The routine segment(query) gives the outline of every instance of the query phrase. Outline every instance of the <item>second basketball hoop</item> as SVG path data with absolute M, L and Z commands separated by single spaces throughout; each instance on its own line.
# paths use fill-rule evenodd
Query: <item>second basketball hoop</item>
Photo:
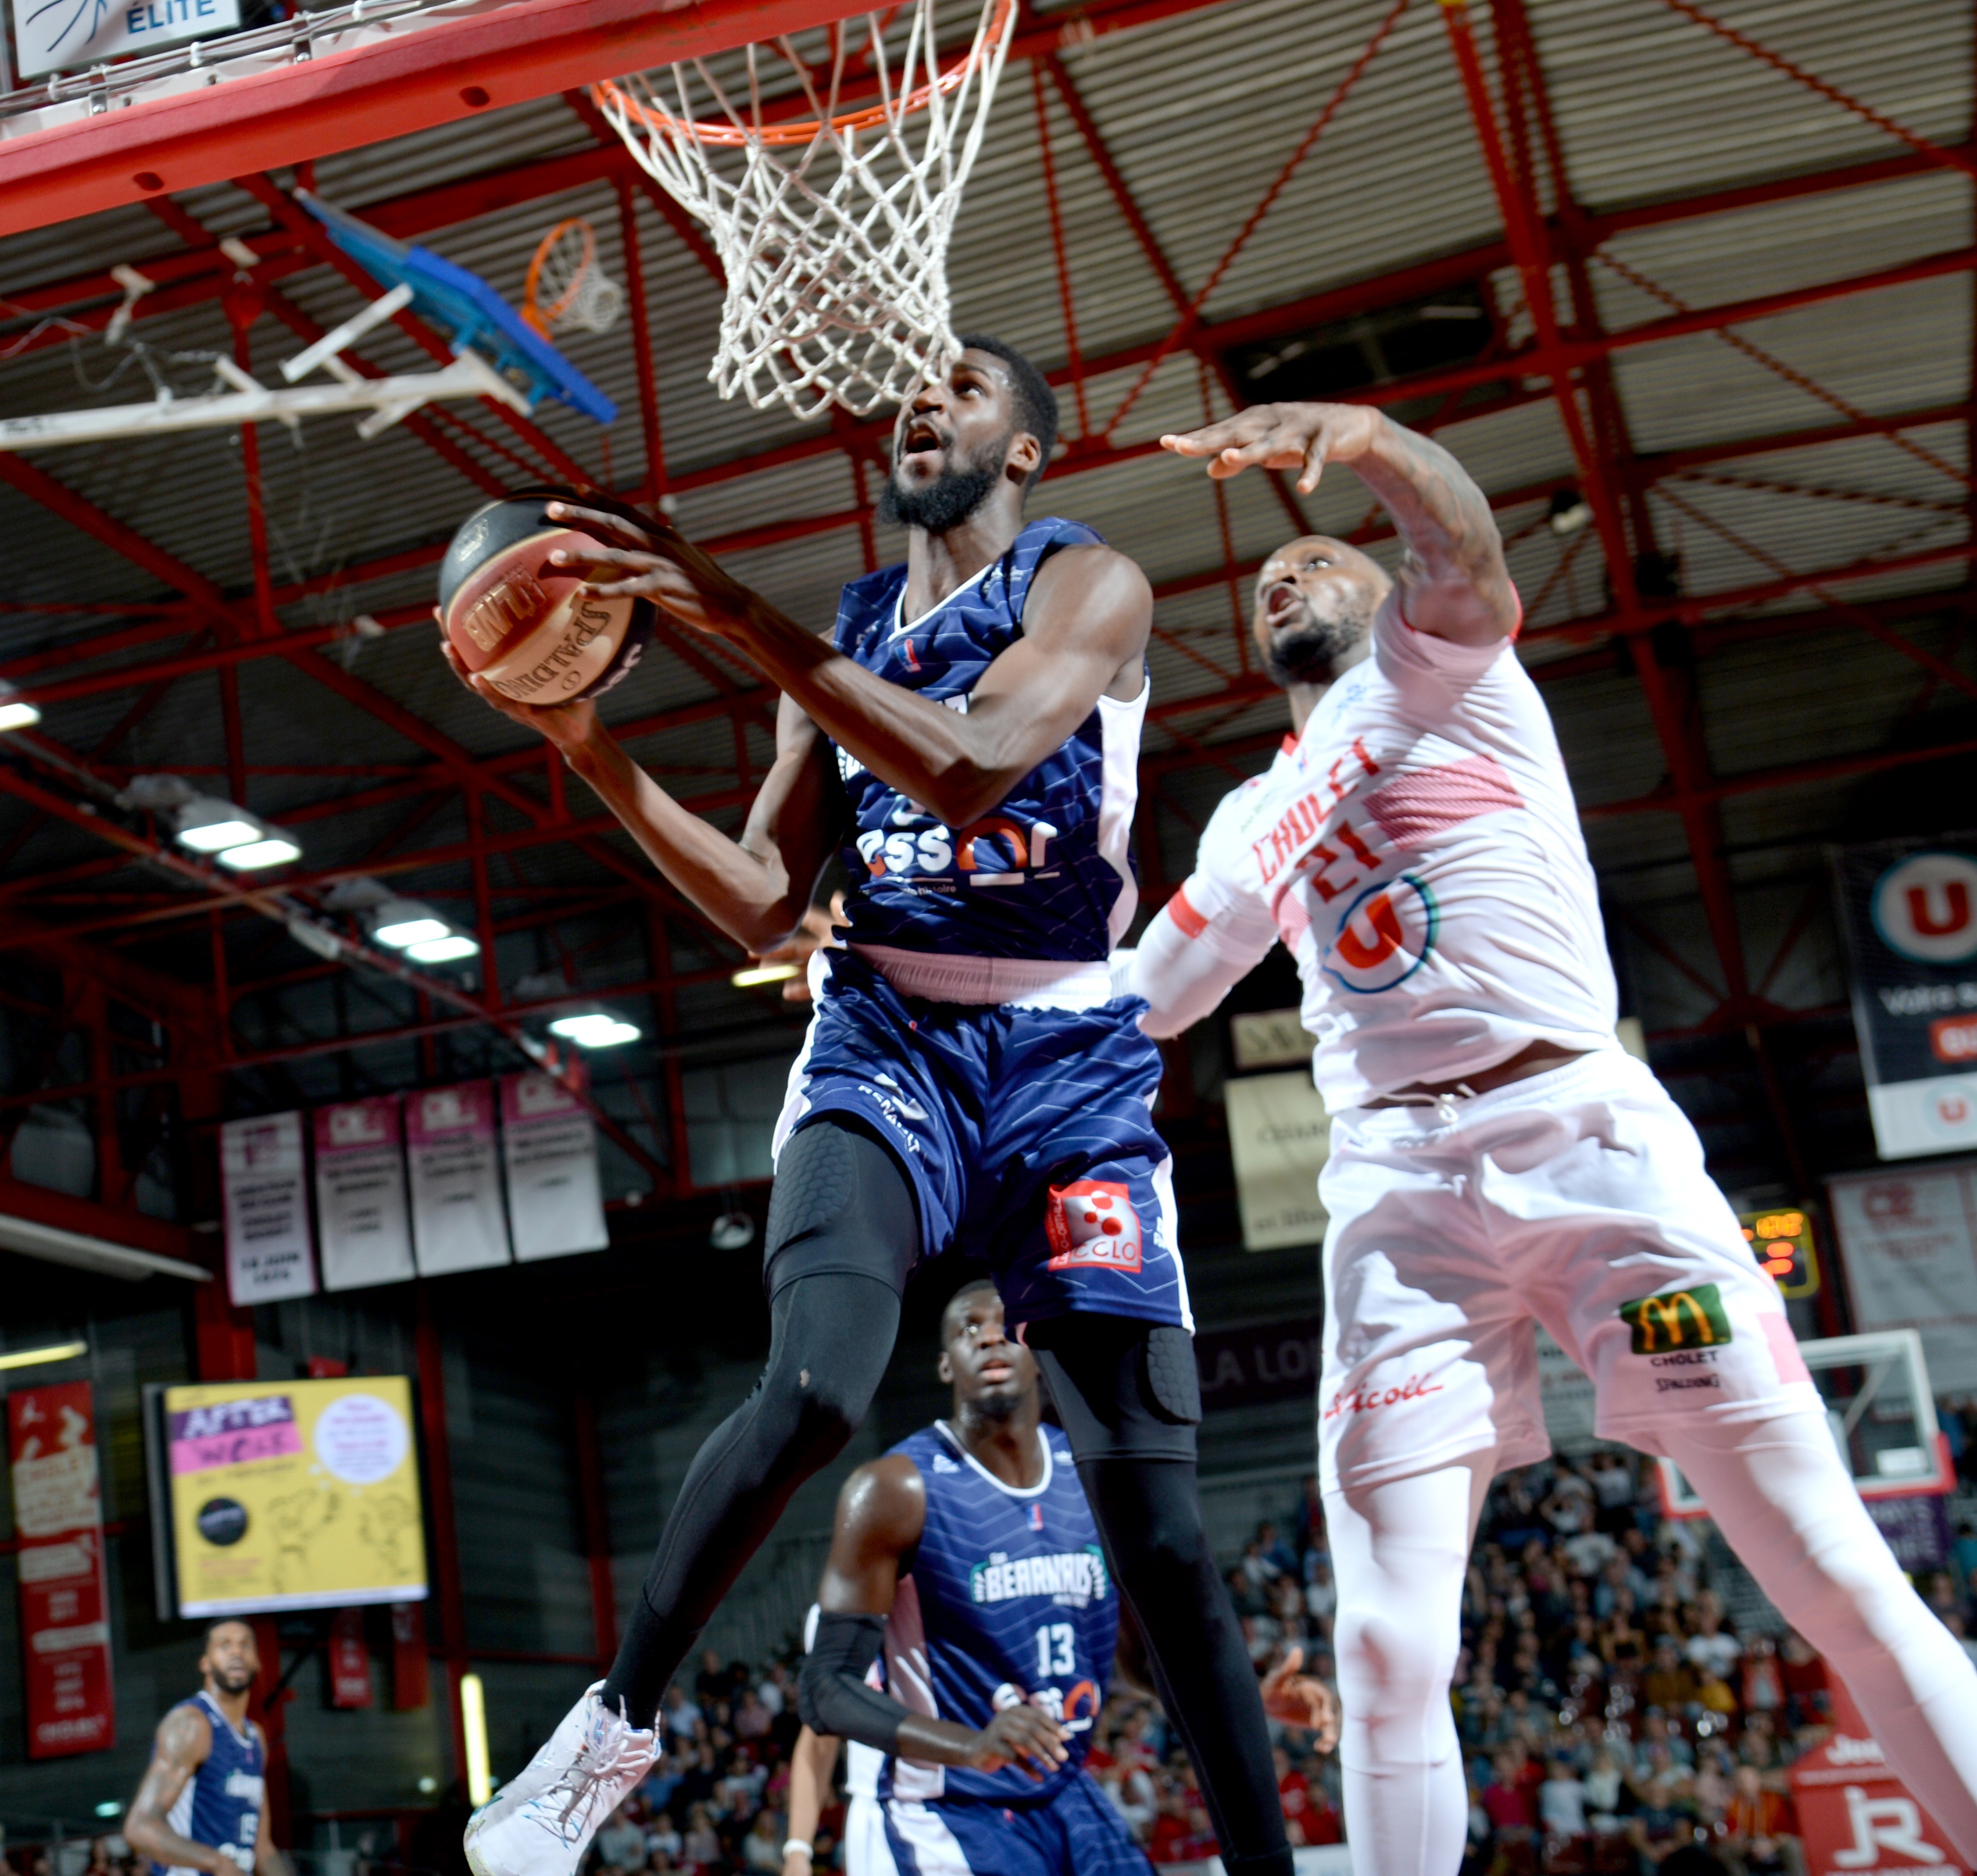
M 952 353 L 946 262 L 953 223 L 1013 32 L 1016 0 L 983 0 L 969 46 L 942 64 L 934 0 L 909 5 L 842 21 L 824 28 L 594 87 L 593 96 L 643 167 L 708 228 L 724 269 L 727 292 L 711 377 L 721 394 L 814 418 L 833 403 L 859 416 L 901 398 Z

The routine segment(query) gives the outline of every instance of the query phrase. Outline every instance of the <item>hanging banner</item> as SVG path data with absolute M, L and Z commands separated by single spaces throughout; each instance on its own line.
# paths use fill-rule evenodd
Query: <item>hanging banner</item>
M 495 1091 L 493 1082 L 481 1081 L 416 1092 L 405 1097 L 408 1156 L 417 1267 L 421 1276 L 438 1275 L 503 1264 L 510 1260 L 496 1154 Z
M 1889 1767 L 1882 1744 L 1874 1737 L 1837 1676 L 1830 1680 L 1831 1734 L 1794 1762 L 1788 1774 L 1804 1848 L 1804 1866 L 1814 1876 L 1873 1876 L 1873 1871 L 1909 1872 L 1927 1867 L 1935 1876 L 1968 1876 L 1969 1865 L 1958 1856 L 1941 1826 L 1921 1807 Z
M 290 1112 L 225 1122 L 221 1128 L 221 1158 L 229 1290 L 232 1303 L 239 1308 L 314 1293 L 316 1286 L 311 1252 L 302 1114 Z
M 609 1241 L 602 1202 L 595 1124 L 589 1112 L 559 1079 L 543 1072 L 521 1072 L 503 1077 L 500 1084 L 503 1146 L 509 1216 L 517 1260 L 530 1260 L 606 1248 Z
M 1287 1399 L 1315 1400 L 1321 1362 L 1322 1319 L 1315 1316 L 1236 1329 L 1197 1333 L 1193 1343 L 1203 1405 L 1208 1409 L 1256 1405 Z
M 405 1280 L 415 1274 L 405 1179 L 400 1105 L 396 1097 L 379 1097 L 315 1110 L 313 1118 L 318 1229 L 323 1287 L 331 1291 Z
M 327 1652 L 331 1706 L 339 1709 L 368 1709 L 372 1704 L 373 1693 L 362 1609 L 352 1607 L 338 1611 L 332 1621 Z
M 1322 1244 L 1328 1217 L 1317 1194 L 1317 1180 L 1328 1157 L 1329 1122 L 1307 1067 L 1290 1072 L 1233 1078 L 1225 1084 L 1224 1095 L 1245 1247 L 1251 1251 Z
M 1932 1392 L 1939 1394 L 1977 1389 L 1977 1164 L 1965 1163 L 1835 1178 L 1829 1186 L 1831 1208 L 1856 1327 L 1862 1330 L 1912 1326 L 1921 1335 Z
M 422 1518 L 409 1381 L 402 1376 L 172 1386 L 165 1392 L 169 1497 L 179 1615 L 189 1618 L 414 1600 L 426 1595 Z
M 1837 850 L 1833 854 L 1852 971 L 1853 1008 L 1877 1148 L 1883 1159 L 1895 1159 L 1977 1146 L 1977 834 L 1886 842 Z
M 81 1381 L 10 1393 L 7 1404 L 26 1695 L 28 1756 L 39 1760 L 107 1749 L 114 1745 L 114 1697 L 100 1488 L 91 1385 Z

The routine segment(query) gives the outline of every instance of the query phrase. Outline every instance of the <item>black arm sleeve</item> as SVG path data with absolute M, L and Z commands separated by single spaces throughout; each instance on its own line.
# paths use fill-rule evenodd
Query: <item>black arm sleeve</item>
M 817 1734 L 852 1739 L 889 1754 L 896 1752 L 899 1732 L 908 1709 L 866 1683 L 865 1677 L 881 1650 L 886 1619 L 877 1615 L 823 1612 L 819 1616 L 814 1641 L 803 1664 L 798 1684 L 798 1711 L 802 1720 Z

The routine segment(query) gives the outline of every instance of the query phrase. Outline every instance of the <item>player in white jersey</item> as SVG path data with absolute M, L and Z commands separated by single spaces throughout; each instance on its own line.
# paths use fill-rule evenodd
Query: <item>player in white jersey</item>
M 854 1740 L 844 1742 L 847 1753 L 844 1785 L 846 1809 L 840 1861 L 845 1876 L 896 1876 L 896 1866 L 887 1839 L 878 1782 L 886 1755 L 876 1749 Z M 805 1726 L 791 1756 L 788 1817 L 789 1837 L 784 1847 L 783 1876 L 814 1876 L 814 1834 L 828 1798 L 840 1742 L 836 1737 L 820 1735 Z M 810 1621 L 814 1630 L 818 1612 L 814 1605 Z
M 1615 1037 L 1616 996 L 1588 856 L 1548 714 L 1512 648 L 1521 614 L 1487 500 L 1449 453 L 1364 406 L 1282 404 L 1163 441 L 1222 478 L 1253 466 L 1299 468 L 1307 493 L 1327 463 L 1348 464 L 1388 510 L 1406 548 L 1396 579 L 1345 543 L 1309 537 L 1282 548 L 1260 571 L 1253 630 L 1266 665 L 1289 692 L 1295 732 L 1268 772 L 1227 797 L 1203 835 L 1196 869 L 1147 932 L 1134 971 L 1152 1034 L 1172 1035 L 1209 1012 L 1280 937 L 1299 962 L 1317 1083 L 1331 1114 L 1320 1464 L 1340 1600 L 1335 1620 L 1347 1829 L 1358 1876 L 1451 1876 L 1461 1860 L 1468 1811 L 1449 1700 L 1466 1557 L 1490 1477 L 1546 1454 L 1533 1329 L 1540 1322 L 1596 1383 L 1599 1433 L 1675 1459 L 1776 1605 L 1843 1675 L 1893 1764 L 1967 1858 L 1977 1855 L 1977 1671 L 1912 1590 L 1850 1485 L 1771 1280 L 1757 1269 L 1685 1116 Z

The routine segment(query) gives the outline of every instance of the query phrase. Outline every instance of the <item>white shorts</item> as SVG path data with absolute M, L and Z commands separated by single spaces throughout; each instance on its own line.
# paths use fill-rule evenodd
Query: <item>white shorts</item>
M 883 1804 L 874 1796 L 860 1793 L 851 1795 L 848 1800 L 843 1850 L 843 1865 L 846 1876 L 897 1876 L 896 1863 L 887 1835 Z
M 1323 1253 L 1326 1313 L 1319 1405 L 1320 1479 L 1325 1490 L 1367 1485 L 1430 1469 L 1493 1447 L 1500 1471 L 1547 1455 L 1533 1323 L 1540 1323 L 1596 1384 L 1598 1433 L 1659 1454 L 1662 1430 L 1684 1419 L 1755 1419 L 1818 1405 L 1774 1280 L 1758 1267 L 1728 1203 L 1708 1174 L 1695 1129 L 1645 1065 L 1616 1048 L 1451 1105 L 1451 1121 L 1429 1106 L 1352 1109 L 1335 1117 L 1320 1191 L 1331 1217 Z

